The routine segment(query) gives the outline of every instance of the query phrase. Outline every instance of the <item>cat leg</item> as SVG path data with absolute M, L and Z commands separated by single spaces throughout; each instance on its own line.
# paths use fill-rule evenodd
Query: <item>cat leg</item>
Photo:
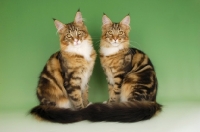
M 113 74 L 114 78 L 113 79 L 114 83 L 112 84 L 108 84 L 109 92 L 109 103 L 115 103 L 120 102 L 121 87 L 122 81 L 123 76 L 122 73 L 117 72 Z
M 75 89 L 71 92 L 67 91 L 70 93 L 68 93 L 69 97 L 70 100 L 75 109 L 78 110 L 84 108 L 82 97 L 81 90 L 79 89 Z
M 82 96 L 82 93 L 80 85 L 81 83 L 81 78 L 77 77 L 71 77 L 69 81 L 70 82 L 66 81 L 65 80 L 64 85 L 67 92 L 69 98 L 72 104 L 76 110 L 84 108 Z
M 89 103 L 88 98 L 88 86 L 86 86 L 82 91 L 82 95 L 83 103 L 84 107 L 87 107 Z
M 120 102 L 120 97 L 121 89 L 119 88 L 115 85 L 114 86 L 109 84 L 108 86 L 109 92 L 109 98 L 108 103 L 115 103 Z

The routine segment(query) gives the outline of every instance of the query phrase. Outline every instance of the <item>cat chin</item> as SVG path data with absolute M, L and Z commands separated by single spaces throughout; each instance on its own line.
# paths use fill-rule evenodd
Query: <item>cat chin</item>
M 72 44 L 73 47 L 78 48 L 79 48 L 81 44 Z
M 121 44 L 119 43 L 110 43 L 112 46 L 117 47 Z

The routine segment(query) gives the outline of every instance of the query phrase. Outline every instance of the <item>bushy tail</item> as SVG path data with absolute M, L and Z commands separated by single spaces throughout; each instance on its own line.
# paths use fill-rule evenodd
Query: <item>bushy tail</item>
M 149 119 L 156 114 L 156 112 L 162 111 L 161 110 L 161 105 L 155 102 L 146 102 L 140 101 L 142 102 L 132 102 L 118 103 L 110 105 L 106 104 L 98 103 L 93 104 L 81 110 L 77 111 L 69 110 L 71 109 L 58 108 L 47 106 L 43 106 L 41 105 L 37 106 L 31 110 L 31 114 L 35 115 L 40 118 L 53 122 L 64 123 L 71 123 L 80 121 L 85 120 L 87 120 L 95 122 L 101 121 L 118 122 L 135 122 Z
M 87 120 L 95 122 L 100 121 L 119 122 L 135 122 L 149 119 L 153 116 L 158 112 L 161 111 L 161 105 L 155 102 L 145 102 L 142 101 L 138 102 L 133 102 L 119 103 L 110 105 L 104 104 L 94 104 L 87 107 L 87 109 L 85 109 L 89 115 L 85 118 L 87 118 Z
M 82 115 L 82 111 L 74 111 L 70 109 L 60 108 L 58 108 L 51 106 L 40 105 L 35 107 L 29 112 L 34 115 L 38 118 L 43 120 L 52 121 L 50 122 L 65 123 L 71 123 L 80 121 L 85 120 L 81 118 L 83 117 Z

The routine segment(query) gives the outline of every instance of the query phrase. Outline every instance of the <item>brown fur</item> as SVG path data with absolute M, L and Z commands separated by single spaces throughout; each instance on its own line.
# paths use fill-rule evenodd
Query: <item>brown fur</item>
M 157 85 L 157 81 L 155 71 L 153 66 L 150 60 L 146 54 L 139 50 L 133 48 L 129 48 L 129 35 L 130 28 L 129 26 L 130 16 L 126 16 L 120 23 L 113 23 L 108 17 L 104 15 L 104 18 L 102 32 L 101 51 L 100 49 L 101 57 L 101 63 L 107 77 L 108 82 L 109 94 L 109 103 L 115 102 L 128 101 L 136 101 L 134 100 L 143 101 L 155 101 L 156 97 Z M 114 48 L 118 48 L 118 50 L 107 54 L 104 48 L 110 49 Z M 106 51 L 109 52 L 111 51 Z
M 126 16 L 120 23 L 114 23 L 104 14 L 103 19 L 102 34 L 100 54 L 101 63 L 107 77 L 109 92 L 109 99 L 107 104 L 98 103 L 92 104 L 82 109 L 82 105 L 84 106 L 88 103 L 86 100 L 84 104 L 84 98 L 87 98 L 87 89 L 81 94 L 79 86 L 81 75 L 82 71 L 86 69 L 85 65 L 92 69 L 93 63 L 88 63 L 85 61 L 83 61 L 83 56 L 71 54 L 63 54 L 62 49 L 61 52 L 63 57 L 59 60 L 63 62 L 59 68 L 61 71 L 60 76 L 61 74 L 63 79 L 62 81 L 64 84 L 68 98 L 64 99 L 72 100 L 73 104 L 81 107 L 74 107 L 77 109 L 74 111 L 70 109 L 62 108 L 55 107 L 51 105 L 39 105 L 32 109 L 31 113 L 35 114 L 43 119 L 54 122 L 65 123 L 77 122 L 82 120 L 97 121 L 127 122 L 135 122 L 149 119 L 154 116 L 157 112 L 161 111 L 161 106 L 156 102 L 157 86 L 157 81 L 155 71 L 153 66 L 150 60 L 146 54 L 139 50 L 134 48 L 129 48 L 129 30 L 130 16 Z M 95 57 L 95 52 L 92 52 L 91 57 L 93 61 Z M 79 72 L 73 72 L 74 67 Z M 42 90 L 38 90 L 38 93 L 42 93 Z M 60 86 L 57 82 L 55 86 Z M 63 92 L 58 91 L 58 95 Z M 75 62 L 70 60 L 76 60 L 76 64 Z M 60 29 L 59 25 L 57 29 Z M 81 96 L 82 94 L 82 98 L 78 98 Z M 55 104 L 50 102 L 49 104 Z M 62 91 L 62 88 L 59 89 Z M 83 64 L 84 66 L 80 65 Z
M 102 34 L 100 46 L 100 54 L 101 64 L 107 77 L 109 94 L 109 98 L 107 103 L 111 105 L 121 102 L 133 102 L 137 101 L 141 102 L 145 101 L 145 104 L 150 103 L 150 104 L 154 103 L 156 104 L 157 84 L 157 80 L 155 71 L 153 65 L 147 55 L 143 52 L 137 49 L 133 48 L 129 48 L 129 37 L 130 25 L 129 27 L 130 19 L 130 15 L 126 16 L 122 21 L 118 23 L 114 23 L 104 14 L 103 19 Z M 157 112 L 161 110 L 160 105 L 156 105 L 158 106 Z
M 77 110 L 82 109 L 88 105 L 88 82 L 92 72 L 96 56 L 95 50 L 93 49 L 91 37 L 88 33 L 87 29 L 82 20 L 82 16 L 79 10 L 76 14 L 74 22 L 68 24 L 64 24 L 58 21 L 59 20 L 54 20 L 57 29 L 59 34 L 60 42 L 60 51 L 53 54 L 47 62 L 43 70 L 40 75 L 37 90 L 37 96 L 41 104 L 32 109 L 31 113 L 35 115 L 39 118 L 44 118 L 40 113 L 39 109 L 45 110 L 50 109 L 56 112 L 59 112 L 59 109 L 66 109 Z M 53 116 L 52 114 L 47 116 Z

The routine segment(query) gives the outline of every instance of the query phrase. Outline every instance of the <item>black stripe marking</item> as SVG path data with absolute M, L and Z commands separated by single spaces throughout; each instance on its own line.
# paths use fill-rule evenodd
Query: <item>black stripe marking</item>
M 114 78 L 118 78 L 123 79 L 125 74 L 124 72 L 123 74 L 119 74 L 114 76 Z
M 80 90 L 81 89 L 80 86 L 71 86 L 66 89 L 68 94 L 70 94 L 76 90 Z
M 114 91 L 115 94 L 118 95 L 122 92 L 118 92 Z
M 44 74 L 49 78 L 53 80 L 53 82 L 55 82 L 57 86 L 61 89 L 62 89 L 62 88 L 57 81 L 47 69 L 47 65 L 46 64 L 40 76 L 41 79 L 43 74 Z

